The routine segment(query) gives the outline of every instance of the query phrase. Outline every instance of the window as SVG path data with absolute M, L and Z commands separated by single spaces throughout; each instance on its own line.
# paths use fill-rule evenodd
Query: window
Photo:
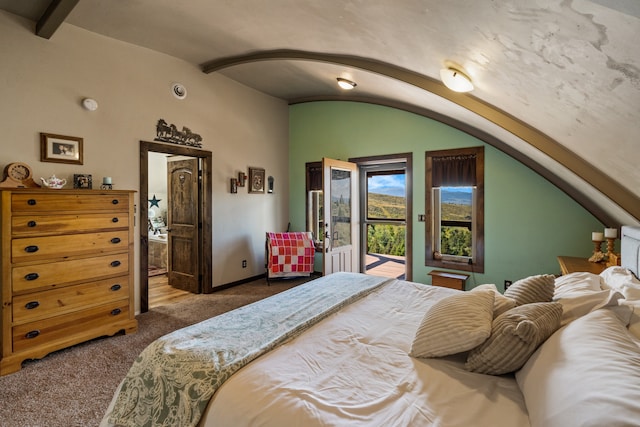
M 425 205 L 427 213 L 426 220 L 425 265 L 435 267 L 454 269 L 458 270 L 484 272 L 484 147 L 426 152 L 426 168 Z
M 306 230 L 312 232 L 317 252 L 321 252 L 324 238 L 323 200 L 322 193 L 322 161 L 316 162 L 309 162 L 305 164 L 306 174 L 306 210 L 307 214 L 306 223 Z

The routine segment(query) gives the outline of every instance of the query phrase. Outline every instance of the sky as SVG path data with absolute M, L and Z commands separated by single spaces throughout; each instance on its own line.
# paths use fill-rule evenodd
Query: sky
M 405 174 L 398 174 L 396 175 L 375 175 L 368 178 L 368 191 L 372 193 L 405 197 Z

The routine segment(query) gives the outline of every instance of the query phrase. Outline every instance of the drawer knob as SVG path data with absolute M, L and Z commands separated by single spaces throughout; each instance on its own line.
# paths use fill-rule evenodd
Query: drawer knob
M 28 222 L 27 225 L 29 227 L 35 227 L 37 225 L 36 221 L 35 221 L 32 220 Z
M 32 281 L 37 279 L 39 278 L 39 274 L 37 273 L 30 273 L 26 275 L 25 274 L 24 279 L 28 281 Z
M 32 330 L 34 331 L 30 331 L 25 334 L 25 338 L 30 339 L 37 338 L 35 337 L 39 336 L 40 332 L 39 330 Z
M 120 314 L 121 313 L 121 309 L 120 308 L 116 308 L 111 311 L 111 315 L 115 316 Z
M 24 305 L 27 310 L 31 310 L 36 308 L 39 307 L 40 303 L 37 301 L 31 301 Z
M 117 237 L 111 239 L 111 243 L 116 244 L 120 243 L 121 241 L 121 239 Z
M 117 291 L 121 289 L 121 285 L 119 284 L 115 284 L 111 287 L 111 291 Z
M 113 199 L 112 202 L 113 205 L 117 205 L 119 202 L 119 200 L 115 199 Z
M 28 199 L 27 202 L 28 205 L 32 206 L 36 205 L 36 200 L 34 199 Z
M 113 219 L 112 217 L 112 222 L 115 223 L 116 223 L 120 220 L 116 217 L 114 217 Z
M 30 245 L 26 247 L 25 248 L 25 252 L 30 253 L 34 253 L 38 251 L 39 249 L 40 248 L 36 245 Z
M 110 263 L 112 264 L 109 264 L 113 267 L 117 267 L 121 265 L 121 262 L 117 260 Z

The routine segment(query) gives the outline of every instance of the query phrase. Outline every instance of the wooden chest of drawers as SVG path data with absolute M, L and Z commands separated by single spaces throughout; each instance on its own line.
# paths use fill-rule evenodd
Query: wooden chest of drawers
M 134 310 L 133 267 L 133 191 L 118 191 L 21 189 L 2 189 L 0 193 L 0 252 L 1 258 L 0 275 L 2 283 L 0 300 L 1 304 L 0 329 L 1 339 L 0 376 L 20 370 L 23 360 L 41 358 L 51 352 L 91 339 L 120 332 L 131 333 L 137 330 Z

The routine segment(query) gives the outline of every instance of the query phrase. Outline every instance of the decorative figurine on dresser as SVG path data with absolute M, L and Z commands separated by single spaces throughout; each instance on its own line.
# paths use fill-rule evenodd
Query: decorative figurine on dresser
M 0 331 L 1 337 L 0 376 L 21 370 L 22 361 L 41 358 L 54 351 L 91 339 L 120 332 L 131 333 L 138 331 L 135 316 L 133 270 L 133 217 L 133 191 L 113 190 L 55 190 L 25 188 L 9 189 L 3 187 L 0 191 L 0 250 L 1 304 Z

